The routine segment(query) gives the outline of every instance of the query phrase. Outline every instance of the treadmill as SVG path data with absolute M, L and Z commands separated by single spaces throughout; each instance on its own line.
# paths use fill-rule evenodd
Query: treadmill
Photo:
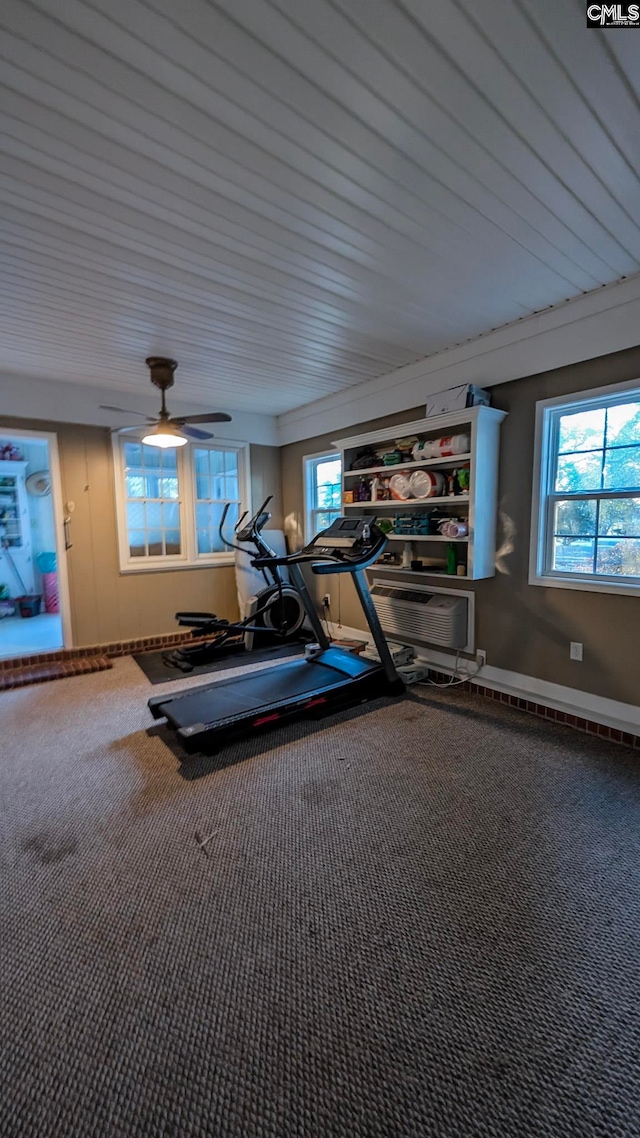
M 319 653 L 238 677 L 233 677 L 172 695 L 151 697 L 148 705 L 155 719 L 165 719 L 188 754 L 212 753 L 236 737 L 264 731 L 292 718 L 321 716 L 385 695 L 401 695 L 406 688 L 397 673 L 370 594 L 364 570 L 378 559 L 387 543 L 387 538 L 370 517 L 340 517 L 316 536 L 299 552 L 283 556 L 262 556 L 251 560 L 255 568 L 288 566 L 290 580 L 300 595 L 320 649 Z M 317 575 L 347 573 L 351 575 L 378 653 L 379 661 L 363 659 L 356 654 L 330 644 L 306 585 L 301 567 L 306 562 Z

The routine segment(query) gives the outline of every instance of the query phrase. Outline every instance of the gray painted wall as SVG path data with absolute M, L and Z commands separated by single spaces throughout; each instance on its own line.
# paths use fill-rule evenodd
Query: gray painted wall
M 501 509 L 516 526 L 514 551 L 506 560 L 508 574 L 473 583 L 461 582 L 459 588 L 475 588 L 477 603 L 477 646 L 486 650 L 488 664 L 625 702 L 640 704 L 640 598 L 532 586 L 528 585 L 528 568 L 536 401 L 640 377 L 640 347 L 492 387 L 493 405 L 510 413 L 502 426 L 499 495 Z M 329 447 L 336 432 L 282 448 L 283 509 L 290 522 L 302 517 L 302 456 Z M 339 587 L 343 621 L 347 625 L 363 628 L 363 619 L 353 590 L 345 579 L 332 578 L 331 583 L 333 617 L 337 617 Z M 364 421 L 358 428 L 349 428 L 348 435 L 406 421 L 424 415 L 423 405 L 374 422 Z M 584 662 L 569 660 L 569 643 L 572 639 L 584 642 Z M 447 586 L 456 587 L 455 579 L 447 578 Z

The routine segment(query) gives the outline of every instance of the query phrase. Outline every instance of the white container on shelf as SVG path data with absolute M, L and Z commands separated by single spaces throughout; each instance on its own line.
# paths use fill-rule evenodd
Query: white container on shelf
M 453 539 L 467 536 L 469 531 L 468 523 L 464 520 L 458 520 L 451 519 L 442 522 L 439 528 L 442 535 L 449 537 Z
M 389 483 L 390 488 L 393 499 L 399 501 L 405 501 L 412 497 L 411 486 L 411 480 L 404 474 L 399 473 L 392 476 Z
M 421 499 L 442 496 L 445 490 L 445 479 L 444 475 L 437 471 L 416 470 L 411 476 L 409 480 L 409 491 L 412 498 Z
M 415 460 L 435 458 L 443 458 L 468 453 L 470 448 L 470 435 L 462 434 L 445 435 L 435 439 L 427 439 L 416 444 L 413 449 L 413 456 Z

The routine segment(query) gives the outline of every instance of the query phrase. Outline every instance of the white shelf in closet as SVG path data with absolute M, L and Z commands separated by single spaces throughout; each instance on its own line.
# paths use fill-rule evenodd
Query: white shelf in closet
M 448 507 L 461 516 L 468 517 L 469 535 L 466 539 L 449 539 L 440 535 L 424 536 L 393 534 L 391 541 L 410 541 L 415 547 L 416 560 L 426 555 L 429 545 L 435 541 L 446 542 L 453 540 L 456 546 L 464 543 L 467 572 L 456 580 L 473 580 L 495 576 L 495 560 L 500 426 L 507 413 L 497 409 L 483 406 L 463 409 L 449 414 L 420 419 L 336 440 L 333 445 L 342 454 L 342 489 L 354 490 L 356 479 L 367 479 L 374 474 L 383 473 L 389 476 L 406 470 L 434 467 L 453 469 L 462 464 L 469 467 L 469 490 L 465 494 L 421 500 L 344 503 L 345 515 L 357 510 L 370 515 L 387 510 L 404 513 L 416 508 Z M 365 446 L 372 446 L 378 451 L 395 449 L 395 440 L 415 436 L 421 439 L 436 439 L 457 434 L 469 434 L 470 448 L 463 454 L 355 471 L 348 468 Z M 375 571 L 411 573 L 412 577 L 450 578 L 454 575 L 438 572 L 401 570 L 396 567 L 378 566 Z

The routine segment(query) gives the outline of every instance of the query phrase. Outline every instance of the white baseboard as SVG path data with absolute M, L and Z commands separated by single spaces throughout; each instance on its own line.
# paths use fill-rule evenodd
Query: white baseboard
M 473 684 L 508 694 L 631 734 L 640 737 L 640 707 L 504 669 L 485 665 L 479 674 L 470 679 Z M 452 673 L 455 663 L 455 655 L 434 649 L 422 648 L 416 650 L 418 658 L 445 672 Z M 372 641 L 371 635 L 360 629 L 334 625 L 331 626 L 333 636 Z M 465 660 L 464 665 L 473 670 L 476 664 Z

